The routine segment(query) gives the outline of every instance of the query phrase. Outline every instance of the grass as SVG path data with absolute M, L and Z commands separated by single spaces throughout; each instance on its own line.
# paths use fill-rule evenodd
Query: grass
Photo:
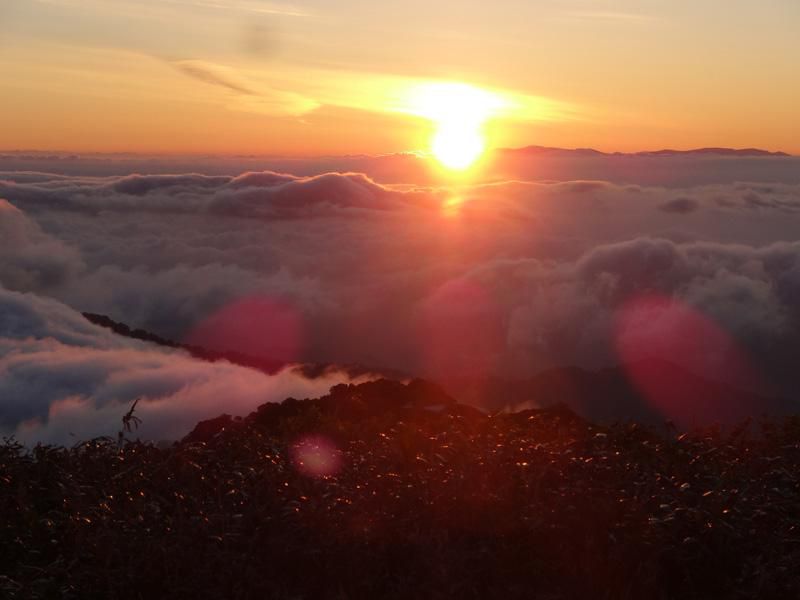
M 324 399 L 266 405 L 243 420 L 224 416 L 201 425 L 184 440 L 165 449 L 141 442 L 97 439 L 68 448 L 44 446 L 27 449 L 8 439 L 0 448 L 0 596 L 12 598 L 271 598 L 279 599 L 400 598 L 800 598 L 800 419 L 792 418 L 727 432 L 711 429 L 684 434 L 627 423 L 601 427 L 584 421 L 563 408 L 489 417 L 456 404 L 431 384 L 380 381 L 358 386 L 338 386 Z

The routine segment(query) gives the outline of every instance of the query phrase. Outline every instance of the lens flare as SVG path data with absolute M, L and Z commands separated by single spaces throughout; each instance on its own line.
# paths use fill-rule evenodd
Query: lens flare
M 760 377 L 746 352 L 722 326 L 695 308 L 675 298 L 650 293 L 633 297 L 620 307 L 615 318 L 615 347 L 630 381 L 652 408 L 681 427 L 690 428 L 701 424 L 718 422 L 737 423 L 758 412 L 758 397 L 747 390 L 760 387 Z
M 308 435 L 297 440 L 291 449 L 291 454 L 294 465 L 300 472 L 310 477 L 320 478 L 334 475 L 338 473 L 342 465 L 341 452 L 333 441 L 323 435 Z
M 416 322 L 417 340 L 423 374 L 435 380 L 468 377 L 480 388 L 496 368 L 505 338 L 505 328 L 496 303 L 489 292 L 479 282 L 458 278 L 445 282 L 436 288 L 420 306 Z
M 303 345 L 303 320 L 299 311 L 283 300 L 263 295 L 255 295 L 237 299 L 219 309 L 194 326 L 184 341 L 189 344 L 216 351 L 229 352 L 240 352 L 257 358 L 273 360 L 276 367 L 299 360 Z

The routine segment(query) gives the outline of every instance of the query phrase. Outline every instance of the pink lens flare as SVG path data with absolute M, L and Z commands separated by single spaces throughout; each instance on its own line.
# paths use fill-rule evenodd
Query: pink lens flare
M 290 452 L 293 464 L 302 473 L 310 477 L 318 478 L 335 475 L 341 470 L 342 464 L 341 452 L 335 443 L 327 437 L 322 435 L 310 435 L 299 438 L 292 446 Z
M 631 382 L 655 410 L 681 427 L 690 427 L 700 423 L 737 422 L 758 412 L 757 396 L 751 392 L 759 386 L 761 380 L 746 351 L 721 325 L 681 300 L 656 294 L 644 294 L 629 300 L 618 310 L 614 324 L 614 343 L 619 357 Z
M 502 318 L 493 297 L 477 282 L 459 278 L 450 280 L 440 286 L 421 304 L 416 325 L 417 343 L 425 372 L 434 377 L 458 377 L 466 375 L 472 378 L 485 378 L 494 368 L 503 348 L 505 337 Z
M 267 296 L 260 295 L 241 298 L 228 304 L 212 314 L 194 327 L 186 339 L 186 343 L 218 351 L 232 351 L 285 364 L 298 360 L 302 351 L 304 332 L 302 316 L 299 311 L 286 302 Z

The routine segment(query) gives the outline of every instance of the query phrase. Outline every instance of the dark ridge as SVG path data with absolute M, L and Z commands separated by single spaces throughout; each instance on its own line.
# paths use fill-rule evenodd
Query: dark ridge
M 707 380 L 666 361 L 644 361 L 634 365 L 620 365 L 595 371 L 574 367 L 553 368 L 524 379 L 514 379 L 494 377 L 476 382 L 466 378 L 457 378 L 442 382 L 445 390 L 464 404 L 478 407 L 491 412 L 506 412 L 519 410 L 526 404 L 542 408 L 561 404 L 583 417 L 596 422 L 609 422 L 622 418 L 655 425 L 664 422 L 664 417 L 653 409 L 650 402 L 629 380 L 628 371 L 645 368 L 649 374 L 672 386 L 683 398 L 684 402 L 696 405 L 698 412 L 707 416 L 700 424 L 716 422 L 732 427 L 753 414 L 746 407 L 759 407 L 759 413 L 777 415 L 796 412 L 799 404 L 783 399 L 761 395 L 718 382 Z M 288 364 L 235 352 L 219 352 L 166 339 L 141 329 L 133 329 L 104 315 L 83 313 L 90 322 L 110 329 L 119 335 L 186 351 L 196 358 L 213 362 L 222 360 L 274 375 Z M 378 376 L 384 379 L 407 381 L 413 377 L 399 371 L 360 365 L 304 363 L 291 365 L 294 371 L 309 379 L 315 379 L 333 373 L 344 373 L 353 378 L 361 376 Z M 720 407 L 745 407 L 746 409 L 723 412 Z
M 286 366 L 284 362 L 257 357 L 237 352 L 229 351 L 223 352 L 210 350 L 199 346 L 180 343 L 169 339 L 164 338 L 139 328 L 134 329 L 123 323 L 115 321 L 105 315 L 83 312 L 83 316 L 93 324 L 110 329 L 118 335 L 151 343 L 161 346 L 185 350 L 193 357 L 211 362 L 225 360 L 240 365 L 260 370 L 267 373 L 274 374 Z
M 698 155 L 725 156 L 746 157 L 786 157 L 791 156 L 784 152 L 774 152 L 761 149 L 752 148 L 738 149 L 709 147 L 711 148 L 702 148 L 684 151 L 668 149 L 653 151 L 638 152 L 633 155 L 640 156 L 675 156 Z
M 486 413 L 472 407 L 460 404 L 436 384 L 418 378 L 406 384 L 395 380 L 380 379 L 360 384 L 340 384 L 332 387 L 329 394 L 320 398 L 299 400 L 290 397 L 281 403 L 266 403 L 246 417 L 238 419 L 225 415 L 199 423 L 192 432 L 184 438 L 184 442 L 204 442 L 229 427 L 247 428 L 251 427 L 272 430 L 293 419 L 312 414 L 320 418 L 347 423 L 357 423 L 370 422 L 379 429 L 395 424 L 400 420 L 438 421 L 442 418 L 459 417 L 473 421 L 480 421 L 487 418 Z
M 591 157 L 596 156 L 609 156 L 611 155 L 591 148 L 568 149 L 553 147 L 547 147 L 534 145 L 524 146 L 526 147 L 501 149 L 497 151 L 505 154 L 522 155 L 553 156 Z
M 378 375 L 389 378 L 407 379 L 408 376 L 396 370 L 371 368 L 353 364 L 336 365 L 313 363 L 290 363 L 233 351 L 214 351 L 201 346 L 186 344 L 162 337 L 140 328 L 133 329 L 125 324 L 114 320 L 105 315 L 83 312 L 83 317 L 94 324 L 111 330 L 118 335 L 166 347 L 184 350 L 195 358 L 211 362 L 224 360 L 232 363 L 261 371 L 268 374 L 274 374 L 288 366 L 309 379 L 315 379 L 334 372 L 344 373 L 353 378 L 366 375 Z
M 589 148 L 565 149 L 561 148 L 537 146 L 536 145 L 518 148 L 503 149 L 499 151 L 506 154 L 521 155 L 529 155 L 575 157 L 625 156 L 634 157 L 659 157 L 682 156 L 718 156 L 741 157 L 788 157 L 792 155 L 784 152 L 775 152 L 754 148 L 737 149 L 727 148 L 716 148 L 712 147 L 687 150 L 662 149 L 662 150 L 634 152 L 630 153 L 618 152 L 608 153 Z
M 515 411 L 527 405 L 541 407 L 563 404 L 581 416 L 596 422 L 608 422 L 618 419 L 628 419 L 642 423 L 661 424 L 666 417 L 656 411 L 641 390 L 630 379 L 630 372 L 645 374 L 652 384 L 671 391 L 682 406 L 692 405 L 697 418 L 693 425 L 706 425 L 713 422 L 733 427 L 746 418 L 762 414 L 777 415 L 794 414 L 800 407 L 796 401 L 758 393 L 699 376 L 668 361 L 649 359 L 633 363 L 604 368 L 595 372 L 578 367 L 561 367 L 549 369 L 525 379 L 492 378 L 475 382 L 468 378 L 445 381 L 445 388 L 462 402 L 482 407 L 490 411 Z

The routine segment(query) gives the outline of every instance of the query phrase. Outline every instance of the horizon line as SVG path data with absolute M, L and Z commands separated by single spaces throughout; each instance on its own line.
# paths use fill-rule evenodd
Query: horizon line
M 163 152 L 129 151 L 78 150 L 30 149 L 0 149 L 0 157 L 19 155 L 48 155 L 63 158 L 108 157 L 179 158 L 264 158 L 284 160 L 352 159 L 356 158 L 373 159 L 393 157 L 408 157 L 427 158 L 431 156 L 429 152 L 418 150 L 408 150 L 378 153 L 320 154 L 294 155 L 290 154 L 187 151 Z M 757 147 L 700 146 L 682 147 L 666 147 L 647 150 L 600 150 L 590 146 L 576 147 L 545 146 L 534 144 L 509 147 L 495 147 L 486 150 L 485 154 L 509 152 L 539 151 L 543 152 L 593 153 L 599 156 L 612 157 L 632 156 L 657 158 L 677 154 L 688 154 L 697 153 L 729 155 L 744 157 L 748 157 L 782 158 L 796 158 L 800 155 L 780 150 L 769 150 Z

